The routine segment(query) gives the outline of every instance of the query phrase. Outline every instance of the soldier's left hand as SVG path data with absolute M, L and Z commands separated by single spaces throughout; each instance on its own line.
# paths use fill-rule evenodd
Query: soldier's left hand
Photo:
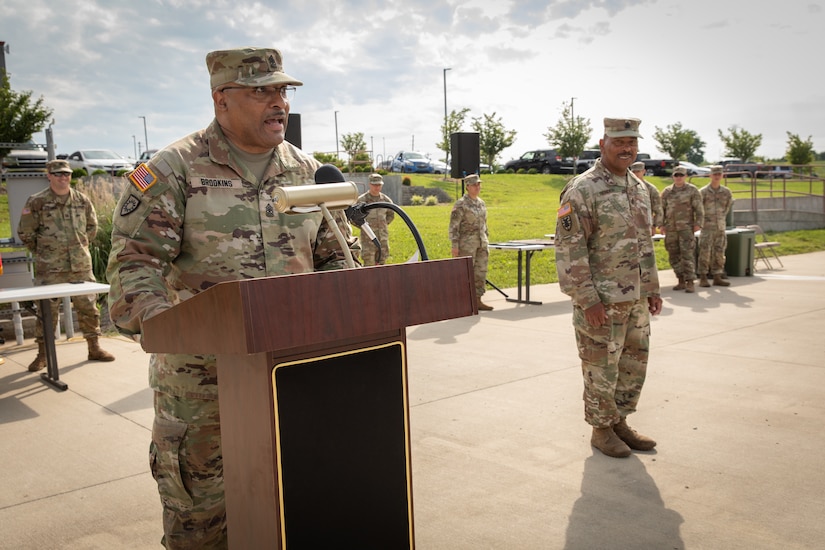
M 647 298 L 648 302 L 648 308 L 651 315 L 657 315 L 661 312 L 663 303 L 661 296 L 650 296 Z

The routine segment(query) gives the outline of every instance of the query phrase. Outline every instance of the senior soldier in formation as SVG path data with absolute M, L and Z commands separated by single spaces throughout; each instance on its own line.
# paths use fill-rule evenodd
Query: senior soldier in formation
M 321 213 L 285 214 L 276 211 L 274 192 L 280 186 L 311 185 L 320 163 L 284 140 L 292 91 L 302 83 L 284 72 L 281 52 L 267 47 L 210 52 L 206 58 L 216 119 L 205 129 L 194 133 L 163 149 L 129 175 L 130 185 L 116 206 L 109 268 L 111 317 L 123 334 L 138 335 L 145 320 L 220 282 L 345 267 L 345 255 Z M 150 358 L 149 382 L 154 392 L 155 417 L 149 460 L 163 506 L 164 545 L 168 548 L 223 548 L 227 547 L 216 359 L 213 355 L 156 354 Z M 335 222 L 349 243 L 357 244 L 342 211 L 334 211 Z M 301 312 L 272 311 L 288 324 Z
M 481 188 L 481 178 L 475 174 L 470 174 L 464 180 L 466 190 L 465 194 L 455 202 L 451 212 L 449 227 L 449 238 L 451 242 L 451 257 L 469 256 L 473 258 L 475 288 L 477 300 L 477 309 L 484 311 L 488 311 L 494 308 L 482 302 L 481 298 L 486 291 L 486 279 L 488 267 L 488 247 L 489 243 L 486 219 L 487 215 L 486 205 L 479 196 Z
M 657 315 L 662 307 L 650 225 L 651 212 L 649 194 L 642 183 L 628 171 L 637 156 L 640 120 L 604 118 L 605 136 L 600 140 L 601 158 L 586 172 L 572 180 L 563 191 L 557 217 L 555 245 L 558 276 L 561 290 L 573 299 L 573 322 L 584 381 L 584 418 L 592 427 L 591 444 L 607 456 L 626 457 L 634 450 L 652 450 L 657 442 L 629 428 L 626 417 L 635 412 L 646 375 L 649 351 L 650 315 Z
M 51 160 L 46 165 L 49 187 L 29 197 L 21 213 L 17 231 L 20 239 L 34 255 L 35 263 L 36 284 L 41 285 L 84 281 L 95 282 L 89 246 L 96 236 L 98 225 L 95 209 L 87 196 L 71 187 L 72 170 L 67 160 Z M 77 314 L 79 327 L 88 344 L 88 360 L 113 361 L 115 357 L 100 347 L 100 313 L 96 305 L 97 294 L 71 297 L 71 301 Z M 47 364 L 42 321 L 38 321 L 35 330 L 35 339 L 38 345 L 38 354 L 27 370 L 34 372 L 43 369 Z M 58 321 L 58 299 L 51 300 L 52 326 L 46 329 L 54 332 Z
M 726 218 L 732 208 L 734 200 L 731 192 L 727 187 L 721 186 L 723 167 L 719 165 L 710 166 L 710 183 L 699 190 L 702 200 L 704 216 L 699 242 L 699 253 L 698 270 L 701 287 L 711 287 L 706 275 L 711 274 L 714 286 L 730 286 L 730 282 L 724 278 L 725 256 L 727 242 L 726 231 Z
M 644 183 L 649 193 L 651 206 L 651 234 L 654 235 L 663 223 L 663 213 L 661 197 L 658 189 L 644 178 L 646 168 L 643 162 L 634 162 L 630 168 L 631 172 L 640 180 Z
M 360 241 L 363 266 L 384 265 L 389 255 L 389 224 L 395 219 L 395 212 L 389 208 L 375 208 L 368 211 L 366 221 L 374 233 L 380 244 L 380 251 L 369 238 L 365 238 L 363 231 Z M 369 204 L 377 202 L 392 203 L 390 197 L 381 192 L 384 183 L 381 174 L 374 173 L 369 176 L 369 188 L 367 192 L 359 196 L 357 201 Z
M 688 293 L 695 292 L 694 281 L 696 274 L 696 239 L 694 233 L 702 227 L 703 215 L 702 199 L 698 189 L 692 184 L 686 182 L 686 169 L 678 165 L 672 172 L 674 182 L 663 190 L 661 195 L 664 217 L 665 247 L 669 256 L 669 261 L 678 279 L 678 283 L 672 290 L 684 290 Z

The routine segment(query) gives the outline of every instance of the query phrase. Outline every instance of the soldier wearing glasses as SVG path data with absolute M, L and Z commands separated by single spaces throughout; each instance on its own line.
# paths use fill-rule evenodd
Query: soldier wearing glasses
M 22 211 L 17 230 L 19 238 L 34 255 L 36 283 L 40 285 L 85 281 L 95 282 L 89 245 L 97 233 L 98 225 L 95 209 L 87 196 L 71 187 L 72 170 L 67 160 L 51 160 L 46 165 L 49 188 L 30 196 Z M 100 331 L 100 313 L 96 305 L 97 294 L 72 297 L 71 301 L 77 316 L 79 327 L 88 344 L 88 360 L 114 361 L 115 357 L 101 348 L 99 344 Z M 37 322 L 35 332 L 35 339 L 38 345 L 38 354 L 27 370 L 34 372 L 42 369 L 47 365 L 42 322 Z M 54 332 L 57 322 L 58 299 L 53 299 L 51 305 L 53 326 L 48 329 Z
M 115 211 L 108 275 L 111 286 L 109 301 L 111 318 L 123 334 L 139 336 L 143 321 L 220 282 L 346 267 L 346 260 L 333 231 L 321 213 L 281 214 L 275 208 L 273 193 L 277 187 L 314 184 L 314 174 L 321 164 L 285 140 L 291 95 L 302 82 L 285 73 L 280 50 L 266 48 L 249 48 L 211 52 L 206 57 L 215 115 L 212 124 L 162 149 L 128 176 L 131 186 L 124 192 Z M 213 355 L 156 354 L 151 357 L 149 382 L 154 392 L 155 417 L 150 448 L 150 463 L 163 505 L 163 544 L 168 548 L 226 548 L 227 544 L 216 361 Z M 342 210 L 333 212 L 336 224 L 357 254 L 357 246 Z M 288 324 L 298 312 L 272 311 Z

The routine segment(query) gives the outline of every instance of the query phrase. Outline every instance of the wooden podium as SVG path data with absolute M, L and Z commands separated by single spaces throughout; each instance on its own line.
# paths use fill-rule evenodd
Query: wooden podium
M 451 259 L 262 278 L 220 283 L 145 322 L 143 329 L 143 348 L 154 353 L 217 354 L 224 476 L 229 543 L 232 548 L 314 549 L 319 548 L 414 548 L 414 539 L 405 327 L 477 314 L 471 257 Z

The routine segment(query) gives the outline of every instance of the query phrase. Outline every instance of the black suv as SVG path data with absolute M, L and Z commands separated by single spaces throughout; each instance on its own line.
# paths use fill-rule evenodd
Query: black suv
M 517 171 L 521 169 L 527 171 L 531 169 L 536 169 L 536 171 L 545 174 L 559 174 L 569 172 L 571 168 L 563 166 L 562 157 L 553 149 L 548 150 L 539 150 L 529 151 L 525 153 L 518 159 L 508 161 L 504 166 L 504 170 L 510 170 Z

